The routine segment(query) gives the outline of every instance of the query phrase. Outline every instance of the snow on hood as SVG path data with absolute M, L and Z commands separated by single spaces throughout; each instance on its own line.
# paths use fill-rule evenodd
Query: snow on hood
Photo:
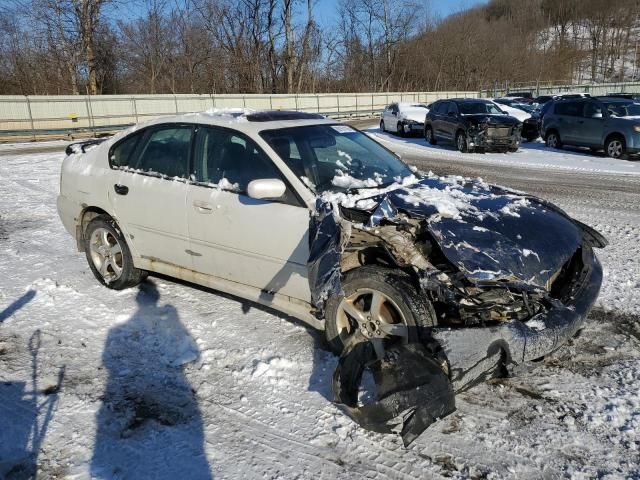
M 505 105 L 499 104 L 498 107 L 509 115 L 516 118 L 520 121 L 523 122 L 528 119 L 531 118 L 531 114 L 530 114 L 525 111 L 512 107 Z
M 427 112 L 428 114 L 428 109 L 417 107 L 405 107 L 400 110 L 399 115 L 399 119 L 404 120 L 412 120 L 420 123 L 424 123 Z
M 438 177 L 430 175 L 416 182 L 403 185 L 398 184 L 383 191 L 369 191 L 357 196 L 344 195 L 335 199 L 346 209 L 365 211 L 370 214 L 368 226 L 375 227 L 385 220 L 391 221 L 401 213 L 423 220 L 426 228 L 451 263 L 457 267 L 472 282 L 507 281 L 545 288 L 556 273 L 573 255 L 582 243 L 583 233 L 579 226 L 561 210 L 537 198 L 487 184 L 480 179 L 474 181 L 460 177 Z

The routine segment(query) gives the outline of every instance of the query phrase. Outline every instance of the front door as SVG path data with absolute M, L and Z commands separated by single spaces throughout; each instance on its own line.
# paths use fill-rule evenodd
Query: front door
M 307 277 L 309 209 L 299 204 L 292 192 L 288 191 L 282 198 L 273 201 L 252 199 L 246 193 L 248 183 L 255 179 L 282 178 L 278 169 L 252 140 L 240 133 L 225 129 L 212 127 L 198 127 L 194 152 L 195 183 L 188 185 L 187 214 L 194 266 L 196 271 L 258 288 L 268 294 L 279 293 L 310 302 L 310 294 Z
M 137 255 L 153 260 L 158 260 L 191 269 L 191 260 L 188 253 L 189 245 L 185 207 L 190 147 L 193 128 L 187 125 L 165 124 L 144 131 L 119 143 L 112 149 L 110 161 L 114 171 L 114 184 L 109 186 L 109 195 L 118 223 L 128 236 L 127 240 Z

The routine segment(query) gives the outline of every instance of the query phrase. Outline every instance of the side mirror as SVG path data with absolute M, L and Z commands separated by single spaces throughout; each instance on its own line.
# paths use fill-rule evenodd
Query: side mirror
M 248 185 L 247 192 L 249 197 L 255 199 L 263 200 L 280 198 L 286 193 L 286 186 L 282 180 L 278 179 L 259 179 L 251 181 Z

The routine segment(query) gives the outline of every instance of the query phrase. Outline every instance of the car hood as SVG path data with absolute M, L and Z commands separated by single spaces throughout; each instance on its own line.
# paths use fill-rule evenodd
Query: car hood
M 424 123 L 426 114 L 428 113 L 428 110 L 421 108 L 415 108 L 411 109 L 404 109 L 399 113 L 399 118 L 405 120 L 410 120 L 421 123 Z
M 467 279 L 475 283 L 509 282 L 547 289 L 552 278 L 579 248 L 583 240 L 583 232 L 580 226 L 558 208 L 538 198 L 490 185 L 478 180 L 472 182 L 458 177 L 452 178 L 427 177 L 412 185 L 399 188 L 356 201 L 351 208 L 343 208 L 348 219 L 350 211 L 366 215 L 368 225 L 374 227 L 403 214 L 424 221 L 425 228 L 438 245 L 446 258 L 462 272 Z M 367 206 L 367 210 L 357 206 Z
M 462 116 L 466 121 L 473 125 L 486 124 L 490 126 L 514 126 L 521 122 L 516 118 L 512 116 L 508 115 L 496 114 L 466 114 Z

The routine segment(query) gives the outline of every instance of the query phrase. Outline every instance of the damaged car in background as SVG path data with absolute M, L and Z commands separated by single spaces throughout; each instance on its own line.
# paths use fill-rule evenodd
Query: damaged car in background
M 508 367 L 545 356 L 578 332 L 597 296 L 603 273 L 593 250 L 607 245 L 604 237 L 543 199 L 462 177 L 440 177 L 415 171 L 365 133 L 315 114 L 275 111 L 223 110 L 159 119 L 132 128 L 101 143 L 70 146 L 62 167 L 58 209 L 65 228 L 74 236 L 97 280 L 109 288 L 124 289 L 143 281 L 148 272 L 159 272 L 273 307 L 325 331 L 328 343 L 340 358 L 333 377 L 334 401 L 348 416 L 368 430 L 399 434 L 407 445 L 432 423 L 455 410 L 455 394 Z
M 434 145 L 441 141 L 452 143 L 461 153 L 490 151 L 514 152 L 518 150 L 521 140 L 522 124 L 520 120 L 507 114 L 495 103 L 487 99 L 466 98 L 458 99 L 439 100 L 433 103 L 426 116 L 424 127 L 424 136 L 427 142 Z

